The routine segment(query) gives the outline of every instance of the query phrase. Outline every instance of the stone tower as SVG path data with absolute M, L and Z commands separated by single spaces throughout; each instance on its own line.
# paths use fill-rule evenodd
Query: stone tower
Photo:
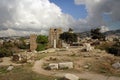
M 61 48 L 62 46 L 62 42 L 59 38 L 61 33 L 62 33 L 62 29 L 60 28 L 50 28 L 49 33 L 49 47 L 54 48 Z
M 33 34 L 31 34 L 30 37 L 30 49 L 31 51 L 35 51 L 37 47 L 36 38 L 37 40 L 37 35 Z

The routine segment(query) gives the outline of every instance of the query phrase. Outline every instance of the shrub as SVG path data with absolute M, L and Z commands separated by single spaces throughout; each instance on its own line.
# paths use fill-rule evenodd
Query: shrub
M 108 52 L 117 56 L 120 56 L 120 48 L 116 47 L 112 46 L 114 47 L 109 48 L 108 51 Z
M 14 55 L 13 54 L 12 50 L 11 50 L 4 48 L 0 48 L 0 57 L 6 57 Z
M 48 42 L 48 37 L 43 35 L 38 35 L 37 38 L 37 40 L 36 40 L 38 44 L 37 47 L 37 49 L 35 50 L 40 51 L 45 50 Z
M 17 44 L 16 44 L 19 49 L 29 49 L 30 48 L 30 44 L 28 45 L 24 43 L 26 42 L 22 41 L 21 43 Z
M 36 51 L 37 49 L 37 51 L 41 51 L 46 49 L 46 44 L 38 44 L 37 47 Z
M 120 42 L 116 42 L 114 45 L 109 48 L 108 47 L 108 52 L 117 56 L 120 56 Z

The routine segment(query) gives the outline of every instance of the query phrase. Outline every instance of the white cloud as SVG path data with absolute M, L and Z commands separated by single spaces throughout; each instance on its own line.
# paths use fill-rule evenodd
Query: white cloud
M 88 25 L 94 28 L 95 27 L 96 27 L 105 26 L 103 25 L 108 26 L 110 24 L 117 22 L 119 22 L 120 24 L 120 9 L 119 11 L 120 4 L 120 0 L 74 0 L 76 5 L 79 5 L 84 4 L 88 13 L 88 15 L 85 20 L 86 20 Z M 104 20 L 103 15 L 104 14 L 108 15 L 111 20 L 107 21 Z M 120 25 L 116 26 L 119 27 L 119 26 Z M 106 14 L 107 13 L 109 14 Z
M 48 31 L 47 30 L 51 27 L 64 27 L 66 29 L 71 26 L 69 25 L 74 22 L 73 18 L 70 15 L 62 13 L 60 8 L 56 5 L 54 3 L 50 3 L 50 1 L 48 0 L 1 0 L 0 5 L 0 30 L 2 30 L 4 32 L 3 30 L 7 30 L 8 33 L 10 31 L 13 30 L 31 32 L 37 32 L 42 33 L 40 32 L 44 33 Z M 16 33 L 16 32 L 11 31 L 14 32 L 9 34 L 15 35 L 13 33 Z M 24 32 L 20 33 L 22 34 Z
M 84 4 L 86 0 L 74 0 L 75 4 L 77 5 Z
M 120 4 L 120 0 L 74 0 L 75 2 L 75 4 L 79 5 L 84 4 L 88 13 L 88 16 L 84 19 L 75 20 L 73 17 L 68 14 L 66 14 L 62 13 L 61 8 L 56 5 L 57 4 L 52 3 L 51 4 L 49 0 L 1 0 L 0 3 L 0 36 L 14 35 L 24 35 L 32 33 L 43 34 L 41 33 L 45 34 L 47 33 L 50 27 L 62 27 L 64 31 L 70 27 L 71 27 L 76 31 L 78 32 L 91 29 L 92 28 L 103 26 L 109 24 L 109 23 L 110 22 L 106 23 L 103 18 L 103 14 L 109 15 L 111 19 L 111 24 L 116 22 L 120 22 L 120 9 L 119 11 Z M 108 13 L 110 14 L 105 14 Z
M 109 28 L 105 26 L 101 26 L 101 30 L 100 30 L 102 33 L 110 30 L 109 29 Z

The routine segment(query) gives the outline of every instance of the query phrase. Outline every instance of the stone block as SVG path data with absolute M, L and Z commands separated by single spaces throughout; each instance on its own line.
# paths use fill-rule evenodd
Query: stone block
M 7 69 L 7 71 L 11 71 L 14 67 L 15 66 L 10 65 Z
M 120 69 L 120 63 L 119 62 L 115 62 L 117 63 L 112 64 L 112 67 L 116 69 Z
M 51 63 L 50 62 L 49 67 L 51 70 L 58 69 L 58 64 L 56 63 Z
M 11 60 L 15 61 L 19 61 L 19 55 L 15 55 L 17 54 L 13 55 L 13 59 Z
M 73 67 L 73 62 L 65 62 L 61 63 L 58 63 L 60 69 L 66 69 L 64 68 L 72 69 Z

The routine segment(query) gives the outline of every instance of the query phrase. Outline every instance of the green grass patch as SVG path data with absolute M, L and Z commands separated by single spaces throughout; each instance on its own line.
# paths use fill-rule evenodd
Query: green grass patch
M 0 75 L 0 80 L 55 80 L 56 78 L 56 77 L 41 75 L 36 73 L 32 71 L 31 70 L 29 66 L 23 65 L 25 66 L 16 66 L 13 70 L 6 73 L 5 73 L 6 71 L 6 67 L 0 68 L 0 72 L 1 70 L 2 72 Z M 4 72 L 5 74 L 3 74 Z M 27 69 L 27 67 L 28 67 L 28 68 Z
M 1 66 L 0 69 L 0 74 L 7 73 L 8 71 L 7 72 L 7 67 L 5 66 Z

